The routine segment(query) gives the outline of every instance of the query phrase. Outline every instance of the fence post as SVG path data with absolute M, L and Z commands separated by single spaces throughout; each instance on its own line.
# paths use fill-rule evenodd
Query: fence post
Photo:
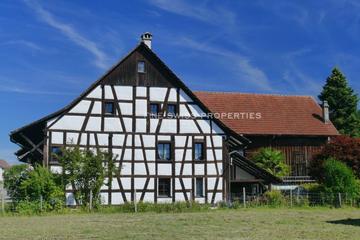
M 290 207 L 294 206 L 293 205 L 293 193 L 291 188 L 290 190 Z
M 243 205 L 245 209 L 246 207 L 246 190 L 244 186 L 243 188 Z
M 40 195 L 40 209 L 41 213 L 43 209 L 43 197 L 44 196 Z
M 135 187 L 134 192 L 134 208 L 136 214 L 137 211 L 137 192 Z
M 0 186 L 1 202 L 1 207 L 2 213 L 4 216 L 5 212 L 5 194 L 3 182 L 0 182 Z
M 300 189 L 298 186 L 297 191 L 297 201 L 298 205 L 300 201 L 299 197 L 300 193 Z
M 339 206 L 341 209 L 342 205 L 341 193 L 338 193 L 338 196 Z
M 93 195 L 92 189 L 91 191 L 90 189 L 90 193 L 89 206 L 89 207 L 90 212 L 92 209 Z

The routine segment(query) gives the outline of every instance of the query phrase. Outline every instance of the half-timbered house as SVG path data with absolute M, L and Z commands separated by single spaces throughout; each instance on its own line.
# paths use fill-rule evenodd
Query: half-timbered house
M 140 43 L 126 56 L 116 64 L 69 105 L 52 114 L 12 132 L 11 140 L 19 145 L 20 149 L 16 154 L 19 160 L 25 162 L 41 162 L 55 172 L 63 171 L 52 154 L 59 152 L 62 147 L 78 146 L 82 148 L 107 151 L 117 156 L 116 163 L 120 170 L 115 174 L 111 183 L 103 186 L 101 193 L 103 204 L 121 204 L 128 201 L 168 202 L 194 200 L 204 203 L 214 203 L 228 199 L 232 180 L 246 182 L 259 192 L 267 184 L 279 182 L 280 180 L 257 166 L 242 155 L 242 150 L 250 141 L 212 116 L 210 111 L 198 98 L 159 58 L 151 49 L 151 34 L 145 32 Z M 75 204 L 70 186 L 67 193 L 68 204 Z M 235 176 L 232 170 L 235 167 L 239 169 Z

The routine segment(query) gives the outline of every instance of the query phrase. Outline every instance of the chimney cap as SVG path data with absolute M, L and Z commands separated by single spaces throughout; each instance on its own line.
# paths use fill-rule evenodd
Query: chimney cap
M 141 35 L 141 39 L 142 41 L 147 40 L 151 40 L 152 38 L 152 34 L 150 32 L 146 32 Z

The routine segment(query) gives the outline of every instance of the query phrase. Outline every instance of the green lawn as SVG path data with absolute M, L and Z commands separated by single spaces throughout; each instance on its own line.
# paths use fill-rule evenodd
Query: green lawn
M 322 209 L 263 209 L 213 210 L 208 212 L 192 213 L 178 213 L 174 214 L 166 213 L 149 213 L 127 214 L 123 213 L 103 214 L 96 213 L 92 214 L 72 214 L 52 216 L 20 217 L 0 217 L 0 239 L 259 239 L 263 240 L 282 239 L 311 239 L 322 240 L 339 239 L 356 240 L 360 239 L 360 210 L 350 209 Z

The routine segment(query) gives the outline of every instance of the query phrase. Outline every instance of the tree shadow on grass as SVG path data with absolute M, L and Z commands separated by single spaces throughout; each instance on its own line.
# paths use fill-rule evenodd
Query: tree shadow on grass
M 359 226 L 360 228 L 360 219 L 353 219 L 349 218 L 347 219 L 335 220 L 331 221 L 327 221 L 327 223 L 337 224 L 348 225 L 355 226 Z

